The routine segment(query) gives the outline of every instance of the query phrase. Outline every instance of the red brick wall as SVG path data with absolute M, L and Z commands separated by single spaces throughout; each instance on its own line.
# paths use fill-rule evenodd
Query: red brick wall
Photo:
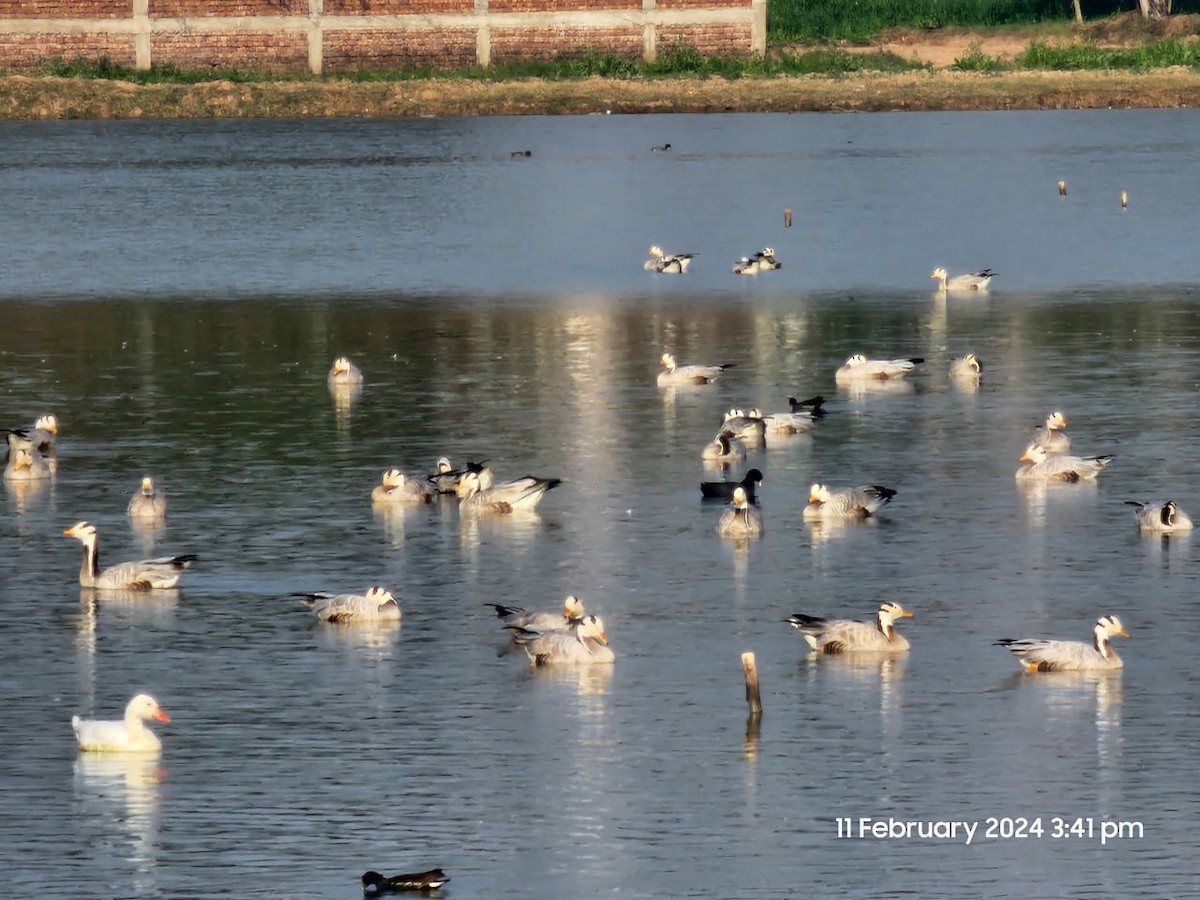
M 489 12 L 537 12 L 586 11 L 590 10 L 599 11 L 610 9 L 642 9 L 642 0 L 489 0 L 488 6 Z M 722 5 L 722 0 L 716 0 L 710 5 Z
M 241 32 L 226 34 L 211 34 L 193 32 L 183 34 L 153 35 L 150 52 L 155 65 L 174 64 L 180 68 L 192 70 L 209 68 L 234 69 L 267 73 L 300 72 L 306 71 L 308 63 L 308 48 L 306 36 L 302 33 Z
M 749 25 L 725 24 L 683 27 L 677 26 L 659 26 L 657 37 L 657 49 L 660 56 L 673 45 L 683 44 L 697 49 L 701 54 L 716 56 L 734 56 L 745 55 L 750 41 L 750 29 Z
M 68 35 L 0 33 L 0 64 L 13 68 L 34 68 L 47 61 L 62 61 L 93 60 L 106 56 L 115 63 L 129 67 L 135 66 L 134 43 L 128 36 L 97 34 L 72 34 Z
M 328 73 L 381 70 L 421 66 L 458 67 L 476 64 L 476 37 L 474 29 L 441 29 L 425 31 L 331 31 L 325 33 L 323 49 L 323 69 Z
M 308 15 L 308 0 L 149 0 L 149 14 L 152 18 L 175 17 L 219 17 Z
M 600 29 L 587 28 L 491 28 L 491 60 L 493 64 L 517 60 L 570 58 L 584 56 L 590 51 L 621 56 L 640 57 L 643 51 L 643 31 L 640 25 L 622 28 Z
M 324 11 L 326 15 L 389 15 L 446 13 L 475 13 L 475 0 L 325 0 Z
M 132 14 L 132 0 L 0 0 L 0 18 L 44 18 L 49 19 L 70 17 L 87 19 L 108 18 L 129 18 Z

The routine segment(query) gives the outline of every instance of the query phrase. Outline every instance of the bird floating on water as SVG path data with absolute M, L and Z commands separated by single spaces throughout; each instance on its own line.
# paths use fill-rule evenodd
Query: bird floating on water
M 1011 652 L 1028 672 L 1107 670 L 1122 669 L 1123 662 L 1111 646 L 1111 639 L 1115 637 L 1130 637 L 1117 615 L 1107 615 L 1099 618 L 1093 630 L 1093 639 L 1092 643 L 1037 638 L 1029 639 L 1003 639 L 996 641 L 994 645 L 1003 646 Z
M 894 628 L 896 619 L 913 617 L 913 613 L 895 602 L 884 601 L 872 622 L 838 619 L 833 620 L 804 614 L 794 614 L 787 621 L 802 634 L 811 648 L 819 653 L 828 654 L 856 653 L 895 654 L 907 652 L 910 647 L 908 640 Z
M 436 891 L 451 880 L 440 867 L 421 872 L 400 874 L 389 877 L 372 870 L 361 875 L 361 881 L 364 897 L 377 897 L 384 894 L 406 892 L 425 892 Z
M 104 720 L 84 719 L 79 716 L 72 717 L 71 723 L 80 750 L 91 752 L 133 752 L 150 753 L 161 750 L 161 741 L 155 733 L 144 726 L 144 722 L 151 719 L 166 723 L 171 722 L 170 718 L 153 697 L 147 694 L 138 694 L 129 701 L 122 720 Z
M 987 291 L 990 281 L 996 274 L 989 268 L 970 273 L 953 276 L 949 276 L 945 268 L 939 266 L 932 271 L 930 277 L 939 280 L 939 290 L 943 292 L 952 291 Z

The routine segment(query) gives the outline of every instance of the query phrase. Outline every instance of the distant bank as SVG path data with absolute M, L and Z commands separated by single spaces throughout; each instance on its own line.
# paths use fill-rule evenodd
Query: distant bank
M 1200 72 L 1182 67 L 1137 73 L 1125 71 L 1026 71 L 989 74 L 940 70 L 892 74 L 860 73 L 842 76 L 795 76 L 730 80 L 687 78 L 637 80 L 592 78 L 576 80 L 523 79 L 500 82 L 480 82 L 451 79 L 377 83 L 321 81 L 136 85 L 119 81 L 23 76 L 0 77 L 0 120 L 70 119 L 360 117 L 638 113 L 1129 108 L 1200 107 Z

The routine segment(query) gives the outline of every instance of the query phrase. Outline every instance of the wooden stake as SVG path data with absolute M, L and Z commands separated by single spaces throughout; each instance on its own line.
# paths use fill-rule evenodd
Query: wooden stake
M 1067 186 L 1065 180 L 1061 180 L 1057 182 L 1058 191 L 1059 195 L 1063 196 L 1067 196 Z
M 755 654 L 751 652 L 744 652 L 741 657 L 744 672 L 746 691 L 746 698 L 749 708 L 749 713 L 751 717 L 761 716 L 762 710 L 759 679 L 756 666 Z
M 1127 208 L 1127 191 L 1122 190 L 1120 194 L 1121 208 Z
M 785 227 L 792 227 L 792 210 L 789 208 L 785 208 L 784 213 L 784 223 Z

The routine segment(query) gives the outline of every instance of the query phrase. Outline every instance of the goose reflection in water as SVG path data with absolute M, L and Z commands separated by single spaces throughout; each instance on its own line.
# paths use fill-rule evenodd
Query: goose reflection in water
M 348 430 L 352 408 L 362 394 L 362 384 L 331 383 L 329 387 L 330 393 L 333 400 L 336 426 L 340 434 Z
M 131 753 L 109 754 L 81 753 L 76 756 L 74 770 L 77 796 L 84 801 L 84 814 L 94 813 L 97 820 L 110 829 L 116 822 L 126 832 L 132 852 L 132 858 L 140 871 L 148 871 L 154 868 L 160 843 L 158 836 L 162 786 L 167 779 L 168 770 L 157 753 Z

